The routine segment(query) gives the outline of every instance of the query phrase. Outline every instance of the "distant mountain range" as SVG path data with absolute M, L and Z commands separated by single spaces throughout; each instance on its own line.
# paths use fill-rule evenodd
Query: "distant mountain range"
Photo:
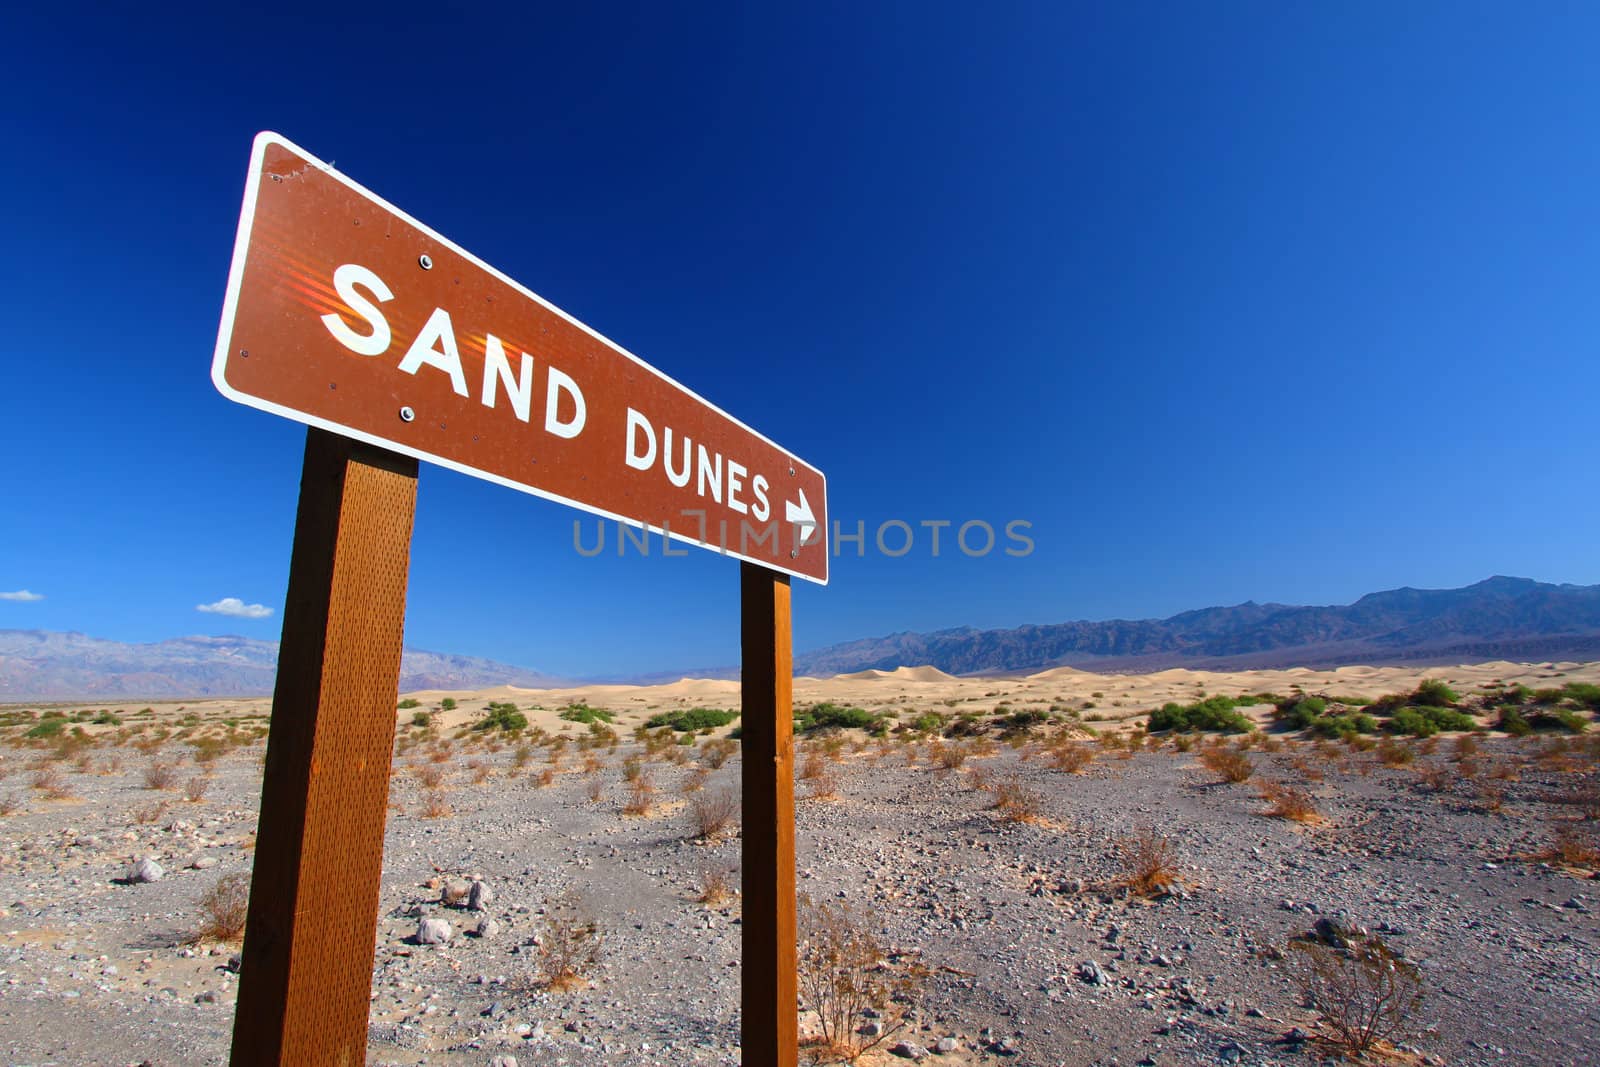
M 56 700 L 189 698 L 270 695 L 274 684 L 278 643 L 235 636 L 181 638 L 146 644 L 121 643 L 68 632 L 0 630 L 0 703 Z M 403 653 L 400 690 L 468 689 L 499 685 L 542 687 L 568 684 L 559 678 L 485 659 L 408 649 Z
M 927 633 L 901 633 L 836 645 L 796 656 L 796 673 L 817 676 L 927 664 L 951 674 L 1004 674 L 1067 666 L 1096 671 L 1134 673 L 1176 667 L 1220 670 L 1353 664 L 1433 664 L 1492 660 L 1600 660 L 1600 586 L 1550 585 L 1520 578 L 1497 577 L 1457 590 L 1400 589 L 1370 594 L 1347 606 L 1306 606 L 1248 603 L 1190 611 L 1162 620 L 1083 621 L 990 630 L 966 627 Z M 130 645 L 68 632 L 0 630 L 0 703 L 54 700 L 195 698 L 270 694 L 275 674 L 277 643 L 240 637 L 192 637 Z M 552 687 L 575 684 L 540 672 L 485 659 L 408 649 L 404 652 L 400 690 L 470 689 L 501 685 Z M 685 676 L 738 678 L 737 666 L 629 678 L 647 684 Z
M 1296 666 L 1321 667 L 1349 664 L 1424 664 L 1502 659 L 1527 661 L 1600 659 L 1600 586 L 1555 585 L 1522 578 L 1494 577 L 1461 589 L 1427 590 L 1405 588 L 1369 594 L 1349 605 L 1319 607 L 1248 603 L 1190 611 L 1162 620 L 1081 621 L 993 630 L 966 627 L 927 633 L 902 633 L 832 646 L 795 657 L 797 673 L 815 676 L 928 664 L 951 674 L 1006 673 L 1069 666 L 1104 672 L 1141 672 L 1175 667 L 1226 670 Z

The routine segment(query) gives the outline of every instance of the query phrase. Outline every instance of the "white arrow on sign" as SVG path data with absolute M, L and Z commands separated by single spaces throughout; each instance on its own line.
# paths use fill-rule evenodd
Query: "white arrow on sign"
M 815 515 L 802 488 L 799 492 L 799 503 L 785 500 L 786 521 L 793 526 L 798 526 L 800 544 L 809 544 L 816 529 Z

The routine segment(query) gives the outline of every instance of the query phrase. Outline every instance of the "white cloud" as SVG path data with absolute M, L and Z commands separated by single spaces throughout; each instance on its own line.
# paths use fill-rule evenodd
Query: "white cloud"
M 35 602 L 45 599 L 44 595 L 33 593 L 27 589 L 7 592 L 0 592 L 0 600 L 20 602 Z
M 213 603 L 197 605 L 196 610 L 204 612 L 249 619 L 261 619 L 272 615 L 272 609 L 262 604 L 246 604 L 237 597 L 225 597 Z

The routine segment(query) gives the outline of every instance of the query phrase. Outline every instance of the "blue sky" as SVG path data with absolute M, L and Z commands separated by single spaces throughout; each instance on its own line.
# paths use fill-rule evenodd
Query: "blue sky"
M 838 556 L 829 589 L 795 583 L 796 641 L 802 649 L 896 630 L 1157 615 L 1246 599 L 1329 604 L 1395 585 L 1456 586 L 1497 573 L 1600 582 L 1594 418 L 1600 327 L 1600 68 L 1592 58 L 1600 17 L 1575 5 L 1207 5 L 864 5 L 518 8 L 515 15 L 315 11 L 301 15 L 69 13 L 59 6 L 13 12 L 0 50 L 8 75 L 0 190 L 5 199 L 4 486 L 0 591 L 32 590 L 42 601 L 0 600 L 0 628 L 72 629 L 130 641 L 206 632 L 278 636 L 304 429 L 221 399 L 207 377 L 252 135 L 279 131 L 825 470 L 834 518 L 872 530 L 885 520 L 1029 521 L 1030 556 L 931 554 L 925 535 L 904 558 Z M 422 470 L 407 642 L 582 677 L 737 662 L 737 565 L 704 552 L 672 560 L 576 556 L 571 510 L 435 468 Z M 259 620 L 196 611 L 227 596 L 273 610 Z

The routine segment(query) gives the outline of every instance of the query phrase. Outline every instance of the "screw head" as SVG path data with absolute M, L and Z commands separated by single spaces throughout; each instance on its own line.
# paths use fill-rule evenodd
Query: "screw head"
M 399 416 L 402 421 L 408 423 L 412 422 L 415 418 L 415 411 L 409 406 L 402 406 L 399 410 Z
M 421 268 L 425 270 L 431 270 L 433 266 L 433 262 L 430 256 L 426 254 L 421 254 L 418 261 Z

